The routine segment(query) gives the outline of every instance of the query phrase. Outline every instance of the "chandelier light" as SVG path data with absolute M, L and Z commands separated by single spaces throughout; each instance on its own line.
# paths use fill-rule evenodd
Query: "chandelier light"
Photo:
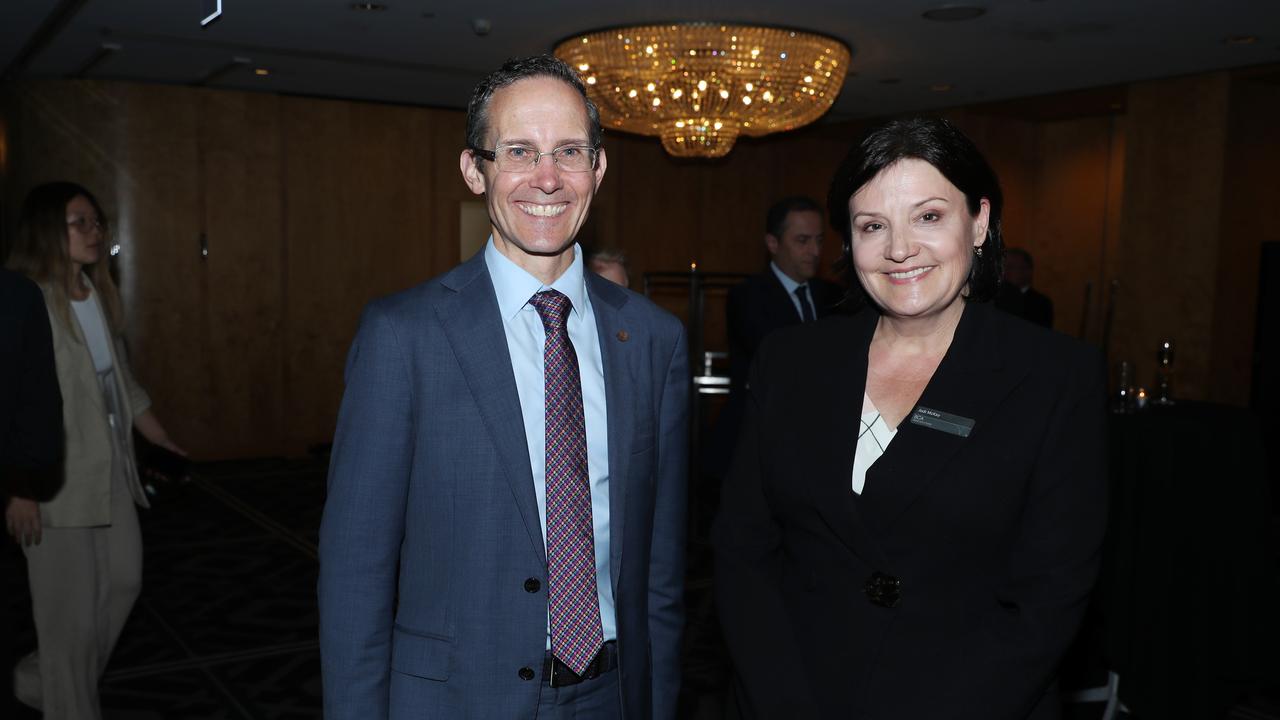
M 614 28 L 575 36 L 560 43 L 554 53 L 578 71 L 607 128 L 660 137 L 665 151 L 676 157 L 721 157 L 729 152 L 739 135 L 758 136 L 799 128 L 821 117 L 835 101 L 846 74 L 851 54 L 843 41 L 817 34 L 780 28 L 709 23 L 685 23 Z

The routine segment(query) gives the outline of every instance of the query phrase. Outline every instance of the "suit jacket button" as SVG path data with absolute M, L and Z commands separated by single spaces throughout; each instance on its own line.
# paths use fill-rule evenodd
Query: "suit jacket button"
M 531 680 L 535 677 L 535 673 L 531 668 L 527 667 L 522 667 L 518 672 L 519 677 L 523 680 L 527 681 Z
M 523 587 L 527 593 L 536 593 L 540 590 L 541 584 L 537 578 L 529 578 L 524 581 Z
M 893 608 L 900 604 L 902 585 L 900 578 L 877 571 L 868 578 L 864 587 L 864 592 L 872 603 L 880 607 Z

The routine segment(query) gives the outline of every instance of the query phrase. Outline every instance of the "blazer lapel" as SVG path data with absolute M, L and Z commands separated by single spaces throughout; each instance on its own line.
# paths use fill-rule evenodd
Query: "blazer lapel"
M 868 364 L 868 350 L 879 315 L 868 307 L 854 318 L 850 334 L 848 352 L 832 353 L 829 359 L 833 364 L 814 375 L 824 378 L 823 393 L 829 396 L 826 401 L 815 404 L 812 419 L 814 436 L 818 439 L 817 470 L 811 477 L 820 479 L 815 489 L 815 505 L 827 525 L 856 554 L 873 567 L 888 568 L 888 562 L 873 537 L 869 534 L 860 499 L 852 490 L 852 473 Z
M 436 314 L 455 355 L 486 427 L 491 435 L 505 471 L 505 475 L 532 543 L 545 563 L 546 555 L 519 399 L 502 320 L 490 277 L 481 252 L 446 275 L 440 282 L 455 293 L 436 306 Z
M 765 271 L 768 277 L 768 296 L 767 307 L 775 322 L 779 326 L 798 324 L 802 322 L 802 317 L 797 310 L 791 296 L 770 267 Z
M 635 366 L 639 342 L 626 342 L 621 339 L 637 332 L 635 328 L 628 328 L 621 310 L 628 296 L 608 281 L 587 272 L 586 283 L 596 323 L 605 380 L 609 454 L 610 557 L 611 581 L 616 594 L 622 559 L 626 514 L 626 496 L 629 461 L 633 448 L 634 421 L 636 413 L 633 383 L 639 372 Z
M 986 420 L 1007 395 L 1025 376 L 1027 368 L 1011 370 L 1003 365 L 999 338 L 989 321 L 992 310 L 986 303 L 967 303 L 950 348 L 916 404 L 916 408 L 923 407 L 973 420 L 973 433 L 981 433 Z M 911 423 L 910 415 L 902 423 L 885 453 L 869 470 L 861 504 L 866 520 L 877 537 L 885 534 L 900 515 L 938 479 L 953 457 L 971 439 Z
M 105 418 L 107 410 L 102 390 L 98 382 L 92 356 L 82 329 L 68 298 L 65 317 L 53 310 L 56 306 L 52 287 L 42 283 L 40 287 L 44 296 L 46 306 L 50 311 L 50 320 L 53 338 L 56 346 L 55 359 L 57 364 L 65 366 L 69 369 L 60 375 L 72 378 L 83 387 L 78 389 L 62 387 L 64 403 L 87 402 Z M 109 344 L 113 345 L 115 338 L 108 330 Z M 113 365 L 117 362 L 112 347 Z M 105 313 L 100 315 L 105 323 Z

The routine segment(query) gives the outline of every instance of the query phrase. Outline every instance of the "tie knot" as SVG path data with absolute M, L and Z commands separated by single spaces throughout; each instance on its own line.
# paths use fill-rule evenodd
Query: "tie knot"
M 536 293 L 530 301 L 540 315 L 545 327 L 552 328 L 564 327 L 568 313 L 571 307 L 571 301 L 567 296 L 557 290 L 547 290 Z

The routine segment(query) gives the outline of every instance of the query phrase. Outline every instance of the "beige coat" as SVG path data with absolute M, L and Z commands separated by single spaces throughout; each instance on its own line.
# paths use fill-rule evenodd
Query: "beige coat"
M 106 405 L 82 330 L 72 314 L 70 323 L 56 310 L 51 288 L 42 284 L 51 324 L 57 375 L 63 398 L 63 411 L 66 451 L 63 485 L 51 501 L 40 504 L 42 522 L 48 527 L 86 527 L 110 525 L 111 519 L 112 440 Z M 149 396 L 135 380 L 128 366 L 121 337 L 116 336 L 111 348 L 114 376 L 122 404 L 120 420 L 126 428 L 132 428 L 133 418 L 147 409 L 151 403 Z M 137 474 L 131 431 L 128 441 L 127 481 L 132 497 L 139 506 L 150 507 Z

